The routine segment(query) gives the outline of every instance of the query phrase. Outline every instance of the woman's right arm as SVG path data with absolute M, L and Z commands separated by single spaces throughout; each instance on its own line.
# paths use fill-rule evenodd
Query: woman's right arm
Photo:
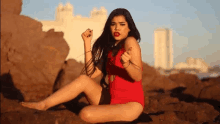
M 91 64 L 90 63 L 91 59 L 92 59 L 91 44 L 92 37 L 93 35 L 93 31 L 89 29 L 87 29 L 83 34 L 82 32 L 82 37 L 84 41 L 84 45 L 85 57 L 85 67 L 87 62 L 89 64 L 90 64 L 89 66 L 86 68 L 86 73 L 87 75 L 92 72 L 93 66 L 94 68 L 94 63 L 92 62 Z M 96 66 L 95 68 L 96 68 L 95 72 L 91 75 L 91 78 L 95 78 L 101 74 L 102 73 L 101 70 L 99 70 Z

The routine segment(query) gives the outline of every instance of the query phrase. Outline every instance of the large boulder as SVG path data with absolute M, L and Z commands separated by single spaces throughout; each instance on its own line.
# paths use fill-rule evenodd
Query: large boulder
M 21 12 L 22 0 L 1 0 L 1 14 L 4 13 L 12 14 L 19 15 Z
M 53 92 L 54 92 L 60 89 L 66 85 L 72 82 L 77 78 L 79 77 L 82 71 L 85 65 L 84 63 L 79 63 L 75 60 L 73 59 L 69 59 L 63 64 L 62 68 L 59 73 L 53 87 Z M 87 99 L 86 98 L 84 93 L 82 93 L 75 98 L 75 99 L 68 102 L 64 104 L 67 108 L 72 109 L 72 110 L 77 112 L 78 113 L 83 107 L 88 105 L 89 103 Z M 102 76 L 102 75 L 99 76 L 93 79 L 96 83 L 100 84 L 100 83 Z M 86 74 L 84 73 L 82 73 L 82 74 Z M 77 108 L 79 109 L 74 109 Z
M 203 81 L 203 83 L 207 84 L 201 91 L 200 95 L 199 93 L 199 98 L 208 99 L 212 99 L 219 100 L 220 102 L 220 76 L 216 78 L 208 78 L 208 79 Z
M 146 63 L 143 62 L 143 71 L 142 82 L 144 89 L 144 90 L 149 91 L 160 89 L 165 90 L 169 90 L 179 87 L 185 87 L 185 85 L 183 83 L 177 82 L 171 80 L 167 77 L 163 75 L 159 75 L 161 74 L 154 68 L 150 66 Z M 149 93 L 148 93 L 145 95 L 149 95 Z
M 81 73 L 83 69 L 85 65 L 84 63 L 79 63 L 74 59 L 68 59 L 63 65 L 61 71 L 60 69 L 59 75 L 58 75 L 54 85 L 53 90 L 56 91 L 66 85 L 70 83 L 80 76 Z M 99 76 L 95 78 L 94 77 L 94 81 L 98 83 L 99 85 L 102 75 L 101 75 Z M 86 74 L 84 73 L 82 73 L 82 74 Z
M 63 32 L 54 32 L 53 29 L 47 32 L 42 32 L 42 24 L 28 17 L 19 15 L 21 11 L 21 0 L 2 0 L 1 3 L 1 82 L 1 123 L 21 124 L 25 123 L 38 124 L 36 123 L 47 124 L 56 124 L 60 123 L 64 124 L 68 124 L 72 123 L 77 124 L 85 124 L 86 122 L 82 121 L 77 114 L 79 112 L 77 108 L 82 107 L 77 104 L 69 104 L 75 109 L 69 109 L 62 106 L 52 108 L 46 111 L 39 111 L 23 107 L 18 103 L 18 99 L 28 101 L 39 101 L 46 97 L 54 91 L 61 88 L 65 85 L 71 82 L 78 77 L 84 65 L 72 59 L 65 61 L 69 48 L 63 37 Z M 200 80 L 194 75 L 179 73 L 181 74 L 170 75 L 169 77 L 163 76 L 155 69 L 147 64 L 143 63 L 143 82 L 145 93 L 145 107 L 143 112 L 137 121 L 137 124 L 150 124 L 161 123 L 178 124 L 211 123 L 216 124 L 220 122 L 219 97 L 219 78 Z M 100 80 L 101 76 L 94 79 L 98 83 Z M 81 101 L 87 102 L 84 97 Z M 179 87 L 185 84 L 185 87 Z
M 199 80 L 197 76 L 192 74 L 189 74 L 181 72 L 181 73 L 169 75 L 171 76 L 167 77 L 171 80 L 175 82 L 182 83 L 187 87 L 183 92 L 183 93 L 192 95 L 197 98 L 198 98 L 201 91 L 205 86 L 201 81 L 202 80 Z
M 38 100 L 44 98 L 49 95 L 52 91 L 52 87 L 57 76 L 67 56 L 69 51 L 69 47 L 63 37 L 63 32 L 56 32 L 52 29 L 47 32 L 42 32 L 42 24 L 39 22 L 26 16 L 19 15 L 21 6 L 21 4 L 15 4 L 17 3 L 21 3 L 21 0 L 16 1 L 14 0 L 3 0 L 1 1 L 3 4 L 1 10 L 2 10 L 1 17 L 1 71 L 2 93 L 6 98 L 10 98 L 10 90 L 9 86 L 14 87 L 14 89 L 20 89 L 16 93 L 19 93 L 23 95 L 23 99 L 22 97 L 16 98 L 27 101 L 34 100 Z M 14 91 L 11 90 L 11 94 L 13 92 L 15 97 L 16 95 Z M 5 7 L 5 5 L 10 7 Z M 10 1 L 10 5 L 8 2 Z
M 63 65 L 60 71 L 59 72 L 59 73 L 54 84 L 53 89 L 54 92 L 66 85 L 72 82 L 73 81 L 79 76 L 82 69 L 84 65 L 85 64 L 79 63 L 75 60 L 73 59 L 68 59 Z

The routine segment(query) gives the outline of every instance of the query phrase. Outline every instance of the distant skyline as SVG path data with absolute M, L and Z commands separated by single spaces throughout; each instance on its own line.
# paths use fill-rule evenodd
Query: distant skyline
M 154 65 L 153 50 L 153 33 L 155 29 L 161 27 L 170 28 L 173 32 L 173 42 L 174 60 L 174 64 L 181 62 L 185 62 L 187 57 L 202 58 L 208 63 L 212 66 L 218 64 L 220 65 L 220 9 L 218 5 L 220 5 L 220 0 L 192 0 L 194 1 L 186 0 L 141 0 L 137 1 L 129 0 L 113 0 L 104 2 L 100 0 L 86 1 L 62 0 L 39 0 L 35 1 L 31 0 L 23 0 L 22 10 L 21 15 L 25 15 L 40 20 L 55 20 L 55 10 L 59 3 L 65 4 L 69 2 L 73 5 L 74 9 L 74 15 L 81 15 L 85 17 L 89 17 L 90 11 L 96 6 L 99 10 L 102 5 L 107 9 L 108 16 L 111 11 L 117 8 L 126 8 L 130 12 L 141 35 L 141 40 L 140 44 L 142 52 L 142 60 L 150 65 Z

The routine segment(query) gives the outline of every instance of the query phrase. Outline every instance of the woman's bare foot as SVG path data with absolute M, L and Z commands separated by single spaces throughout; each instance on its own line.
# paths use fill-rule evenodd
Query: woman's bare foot
M 46 109 L 45 103 L 41 102 L 21 102 L 21 104 L 22 106 L 34 109 L 46 111 L 47 107 Z

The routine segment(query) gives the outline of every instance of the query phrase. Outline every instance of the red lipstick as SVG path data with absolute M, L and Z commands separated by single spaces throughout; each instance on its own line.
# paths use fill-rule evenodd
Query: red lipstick
M 121 34 L 118 32 L 114 32 L 114 36 L 117 37 Z

